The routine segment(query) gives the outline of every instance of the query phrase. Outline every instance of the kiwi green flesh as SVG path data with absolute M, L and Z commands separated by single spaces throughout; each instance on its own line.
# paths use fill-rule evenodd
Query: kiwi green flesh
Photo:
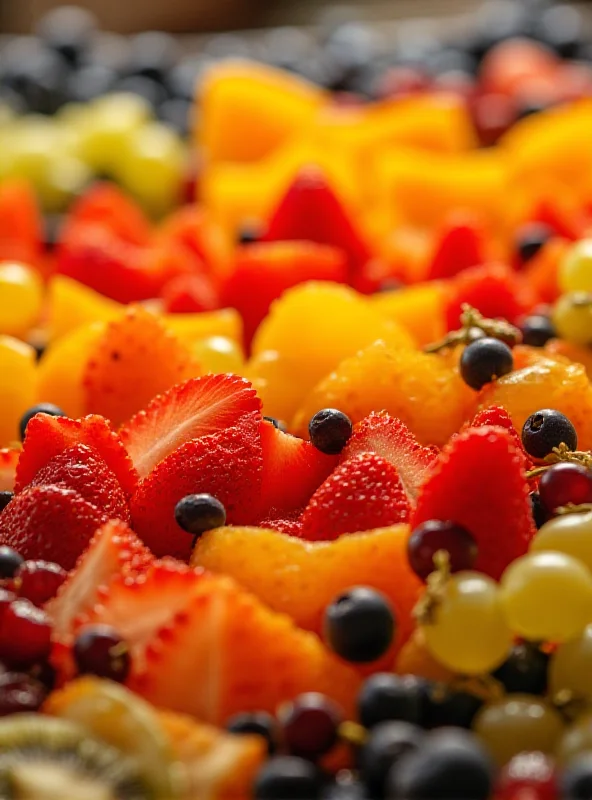
M 154 800 L 153 793 L 143 780 L 135 762 L 103 742 L 90 736 L 84 728 L 67 720 L 35 714 L 19 714 L 0 719 L 0 800 L 94 800 Z

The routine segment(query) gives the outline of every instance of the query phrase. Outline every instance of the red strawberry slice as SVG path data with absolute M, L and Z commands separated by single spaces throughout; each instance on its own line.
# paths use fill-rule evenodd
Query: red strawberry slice
M 259 527 L 272 530 L 291 536 L 302 538 L 302 523 L 299 517 L 293 519 L 291 518 L 278 518 L 273 517 L 260 521 Z
M 56 485 L 77 491 L 83 498 L 101 510 L 111 519 L 118 519 L 129 523 L 129 508 L 124 494 L 116 477 L 95 449 L 81 443 L 68 448 L 52 458 L 36 475 L 30 486 Z
M 373 412 L 355 426 L 354 431 L 342 455 L 342 459 L 348 459 L 357 454 L 365 452 L 372 452 L 381 456 L 392 464 L 396 469 L 410 502 L 414 504 L 420 488 L 436 455 L 434 448 L 421 446 L 404 423 L 383 411 Z
M 468 427 L 497 426 L 505 429 L 512 437 L 519 451 L 523 454 L 525 461 L 525 470 L 529 470 L 533 467 L 533 463 L 524 450 L 520 435 L 514 426 L 510 416 L 503 406 L 491 406 L 482 409 L 478 412 Z
M 239 424 L 244 417 L 249 417 L 255 412 L 260 413 L 261 403 L 250 383 L 239 376 L 228 374 L 219 374 L 191 379 L 154 398 L 145 409 L 136 414 L 120 430 L 120 436 L 141 478 L 146 477 L 156 465 L 172 453 L 178 447 L 194 439 L 212 434 Z
M 535 533 L 523 458 L 511 434 L 501 428 L 484 426 L 480 428 L 471 428 L 454 437 L 441 453 L 421 491 L 412 520 L 413 527 L 428 520 L 450 520 L 464 526 L 474 537 L 479 547 L 478 558 L 474 568 L 497 580 L 509 564 L 527 551 L 529 543 Z
M 435 249 L 429 269 L 428 277 L 430 280 L 450 278 L 468 268 L 482 264 L 485 260 L 484 234 L 474 219 L 465 217 L 460 219 L 455 217 L 442 230 L 436 244 Z
M 194 313 L 213 310 L 219 308 L 219 300 L 215 286 L 210 276 L 199 272 L 192 272 L 175 276 L 167 282 L 162 291 L 163 309 L 166 313 Z
M 65 417 L 55 417 L 41 413 L 34 416 L 28 424 L 23 448 L 17 467 L 15 490 L 20 491 L 34 479 L 39 470 L 53 458 L 67 448 L 79 444 L 85 444 L 96 450 L 116 477 L 125 494 L 129 497 L 136 488 L 138 477 L 131 460 L 118 434 L 111 430 L 107 421 L 99 415 L 92 415 L 76 420 Z
M 149 243 L 151 235 L 151 226 L 138 205 L 122 192 L 118 187 L 111 183 L 101 182 L 93 185 L 82 197 L 78 199 L 69 213 L 63 233 L 63 238 L 67 240 L 69 235 L 73 228 L 83 225 L 93 224 L 108 230 L 122 241 L 141 246 Z
M 67 570 L 71 570 L 99 526 L 107 521 L 107 515 L 75 491 L 58 486 L 30 486 L 13 498 L 0 515 L 0 544 L 12 547 L 26 559 L 53 561 Z
M 13 491 L 15 482 L 16 470 L 21 451 L 15 448 L 0 448 L 0 491 Z
M 410 507 L 402 482 L 395 467 L 385 459 L 374 453 L 360 453 L 342 463 L 329 477 L 315 493 L 302 515 L 302 538 L 312 541 L 337 539 L 341 534 L 352 533 L 383 527 L 407 521 L 409 517 Z
M 268 517 L 272 509 L 276 517 L 286 516 L 287 512 L 303 508 L 316 490 L 337 465 L 338 457 L 323 454 L 309 442 L 283 432 L 266 420 L 262 420 L 260 430 L 263 455 L 263 468 L 261 486 L 261 514 Z
M 35 264 L 42 254 L 43 246 L 43 220 L 39 209 L 35 192 L 28 181 L 17 178 L 3 179 L 0 189 L 0 260 L 15 260 Z
M 70 633 L 75 619 L 92 608 L 97 603 L 99 588 L 107 586 L 116 575 L 128 578 L 144 573 L 155 559 L 128 526 L 119 520 L 111 520 L 96 531 L 87 548 L 80 557 L 75 567 L 55 597 L 45 606 L 52 619 L 54 637 L 63 641 Z
M 187 561 L 192 551 L 193 537 L 178 526 L 174 517 L 174 509 L 177 502 L 186 495 L 197 493 L 210 493 L 225 505 L 228 524 L 251 524 L 257 519 L 261 482 L 262 460 L 259 430 L 259 412 L 253 411 L 234 427 L 194 439 L 179 446 L 155 467 L 149 475 L 141 481 L 131 503 L 132 524 L 134 529 L 156 556 L 169 555 Z
M 356 275 L 371 256 L 371 250 L 333 190 L 318 167 L 307 167 L 300 172 L 272 215 L 264 239 L 268 241 L 288 241 L 305 240 L 340 248 L 347 254 L 351 276 Z

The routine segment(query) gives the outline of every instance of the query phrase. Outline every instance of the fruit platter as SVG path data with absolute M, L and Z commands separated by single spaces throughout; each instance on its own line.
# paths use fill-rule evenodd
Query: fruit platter
M 68 6 L 49 13 L 32 36 L 3 39 L 0 58 L 0 800 L 591 800 L 592 790 L 592 47 L 583 10 L 542 0 L 495 1 L 444 27 L 405 23 L 382 31 L 353 19 L 321 18 L 315 28 L 210 36 L 195 50 L 160 31 L 126 39 L 100 30 L 88 13 Z

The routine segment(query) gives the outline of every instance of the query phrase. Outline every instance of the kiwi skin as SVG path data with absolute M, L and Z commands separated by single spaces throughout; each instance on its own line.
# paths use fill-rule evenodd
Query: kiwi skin
M 75 783 L 103 790 L 103 796 L 112 800 L 157 800 L 143 780 L 134 762 L 124 756 L 116 749 L 93 737 L 82 727 L 68 720 L 36 714 L 19 714 L 0 718 L 0 800 L 21 800 L 24 796 L 31 798 L 31 781 L 35 780 L 35 800 L 56 797 L 56 782 L 63 776 L 63 799 L 67 798 Z M 43 770 L 47 771 L 47 792 L 44 792 Z M 27 786 L 26 796 L 22 794 L 19 784 Z M 91 795 L 89 790 L 89 796 L 99 796 L 96 791 Z

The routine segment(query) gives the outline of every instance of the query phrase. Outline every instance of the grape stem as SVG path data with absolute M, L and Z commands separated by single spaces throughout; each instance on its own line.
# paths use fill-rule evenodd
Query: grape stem
M 461 328 L 446 335 L 442 340 L 425 346 L 424 353 L 436 353 L 442 350 L 461 344 L 469 344 L 472 340 L 472 333 L 476 329 L 488 336 L 500 339 L 511 344 L 518 344 L 522 339 L 521 331 L 504 320 L 496 320 L 485 318 L 479 311 L 464 302 L 460 319 Z
M 432 624 L 434 620 L 434 615 L 437 608 L 442 602 L 444 589 L 450 577 L 450 556 L 447 550 L 438 550 L 433 557 L 435 569 L 427 578 L 425 591 L 413 610 L 413 616 L 420 625 L 425 625 Z
M 544 459 L 547 463 L 527 472 L 526 476 L 528 480 L 538 477 L 555 464 L 565 462 L 577 463 L 588 469 L 592 469 L 592 453 L 585 451 L 571 451 L 563 441 L 559 446 L 554 448 Z
M 557 507 L 554 511 L 554 515 L 565 515 L 573 513 L 584 513 L 592 511 L 592 503 L 577 504 L 569 503 L 565 505 Z
M 356 747 L 360 747 L 364 745 L 368 739 L 368 732 L 366 728 L 360 724 L 352 721 L 345 721 L 339 725 L 338 732 L 338 736 L 340 740 Z

